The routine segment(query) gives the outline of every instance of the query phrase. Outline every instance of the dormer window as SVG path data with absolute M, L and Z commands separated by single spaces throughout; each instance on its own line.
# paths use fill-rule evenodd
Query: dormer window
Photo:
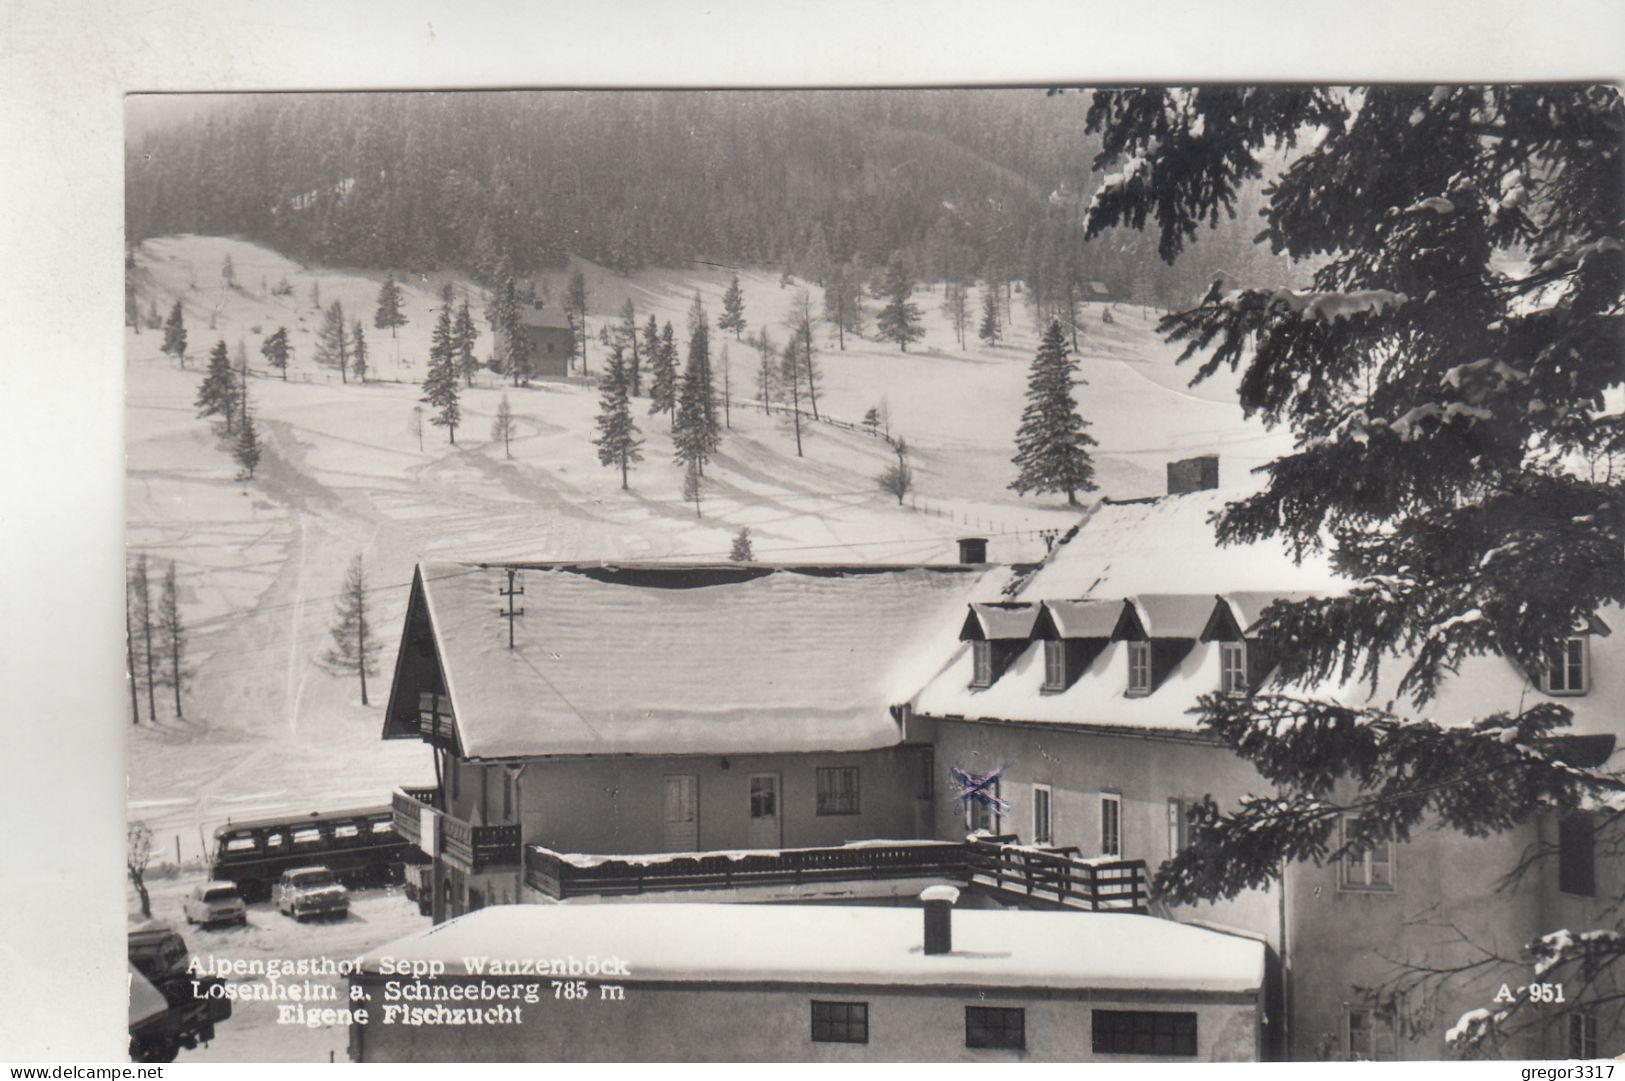
M 1051 639 L 1044 641 L 1044 675 L 1043 690 L 1050 691 L 1064 690 L 1066 686 L 1066 650 L 1064 641 Z
M 1127 642 L 1128 671 L 1128 695 L 1145 695 L 1151 692 L 1151 654 L 1149 642 L 1139 641 Z
M 1588 656 L 1587 639 L 1581 635 L 1570 638 L 1550 652 L 1541 680 L 1543 688 L 1547 693 L 1559 695 L 1582 695 L 1588 691 Z
M 1220 644 L 1221 692 L 1228 695 L 1244 695 L 1248 692 L 1247 669 L 1245 644 L 1240 642 L 1225 642 Z
M 972 687 L 988 687 L 992 685 L 994 677 L 992 643 L 988 641 L 972 641 L 973 665 Z

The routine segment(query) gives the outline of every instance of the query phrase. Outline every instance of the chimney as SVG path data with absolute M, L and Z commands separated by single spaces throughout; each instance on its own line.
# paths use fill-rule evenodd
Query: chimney
M 959 563 L 964 564 L 986 564 L 987 538 L 965 537 L 958 540 Z
M 1216 489 L 1219 484 L 1219 457 L 1215 455 L 1205 455 L 1167 463 L 1167 495 L 1179 495 L 1197 491 Z
M 952 948 L 951 917 L 952 908 L 961 893 L 957 888 L 947 885 L 936 885 L 924 889 L 919 895 L 924 907 L 924 954 L 930 955 L 951 953 Z

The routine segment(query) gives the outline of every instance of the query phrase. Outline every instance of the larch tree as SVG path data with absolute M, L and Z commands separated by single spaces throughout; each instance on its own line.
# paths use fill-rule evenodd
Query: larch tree
M 894 255 L 888 265 L 880 289 L 887 302 L 876 317 L 877 332 L 883 339 L 897 343 L 905 353 L 909 343 L 923 338 L 924 332 L 920 325 L 920 308 L 911 301 L 914 284 L 900 255 Z
M 1030 369 L 1026 405 L 1016 437 L 1017 452 L 1013 460 L 1019 474 L 1009 487 L 1023 495 L 1032 492 L 1066 493 L 1069 505 L 1077 505 L 1077 492 L 1095 490 L 1093 461 L 1087 448 L 1096 442 L 1086 431 L 1087 425 L 1078 412 L 1074 394 L 1076 362 L 1070 357 L 1064 331 L 1059 321 L 1052 321 L 1042 340 Z
M 950 281 L 945 283 L 942 310 L 953 327 L 962 350 L 966 349 L 966 330 L 969 323 L 969 305 L 967 288 L 963 283 Z
M 162 685 L 173 690 L 175 720 L 184 720 L 183 703 L 185 684 L 189 674 L 185 661 L 186 633 L 179 609 L 175 562 L 170 560 L 162 584 L 157 622 L 164 655 L 160 677 Z
M 602 381 L 601 403 L 597 421 L 597 436 L 593 439 L 600 463 L 607 467 L 619 467 L 623 491 L 629 487 L 628 476 L 631 465 L 641 460 L 641 440 L 630 409 L 629 378 L 623 346 L 618 342 L 612 345 L 608 371 Z
M 1273 684 L 1250 697 L 1206 696 L 1199 724 L 1257 766 L 1285 795 L 1221 809 L 1208 800 L 1192 814 L 1193 844 L 1157 872 L 1157 892 L 1177 902 L 1232 896 L 1276 877 L 1284 861 L 1339 859 L 1431 825 L 1477 835 L 1511 829 L 1546 808 L 1574 814 L 1595 799 L 1610 807 L 1621 783 L 1600 771 L 1567 766 L 1551 749 L 1573 718 L 1561 701 L 1534 700 L 1481 717 L 1400 723 L 1388 710 L 1354 709 L 1292 690 L 1334 679 L 1376 682 L 1381 665 L 1399 666 L 1398 695 L 1421 711 L 1462 658 L 1499 653 L 1537 680 L 1602 607 L 1625 603 L 1625 527 L 1618 460 L 1625 449 L 1625 415 L 1607 405 L 1625 382 L 1618 321 L 1625 302 L 1625 213 L 1618 193 L 1625 110 L 1616 86 L 1538 85 L 1101 91 L 1092 98 L 1086 129 L 1102 139 L 1098 165 L 1134 161 L 1096 192 L 1085 227 L 1090 237 L 1116 225 L 1153 227 L 1161 256 L 1173 263 L 1200 228 L 1234 207 L 1240 185 L 1264 173 L 1263 155 L 1290 146 L 1298 151 L 1265 191 L 1263 237 L 1274 252 L 1318 263 L 1309 291 L 1215 285 L 1194 308 L 1166 315 L 1160 328 L 1192 357 L 1205 353 L 1196 378 L 1239 368 L 1239 401 L 1248 414 L 1291 427 L 1294 449 L 1263 467 L 1260 490 L 1228 504 L 1216 524 L 1220 544 L 1278 538 L 1296 553 L 1325 549 L 1352 584 L 1342 597 L 1272 603 L 1257 630 L 1278 645 Z M 1625 934 L 1618 923 L 1531 942 L 1541 979 L 1566 981 L 1576 1009 L 1591 1002 L 1625 956 Z M 1528 986 L 1472 1015 L 1453 1030 L 1457 1050 L 1491 1047 L 1498 1033 L 1539 1011 Z
M 718 327 L 722 330 L 734 330 L 737 340 L 741 339 L 743 331 L 747 324 L 744 316 L 745 306 L 738 275 L 734 273 L 722 299 L 723 312 L 718 319 Z
M 778 375 L 776 364 L 777 358 L 777 349 L 765 327 L 759 327 L 751 342 L 758 351 L 759 361 L 757 375 L 757 396 L 764 414 L 772 415 L 772 403 L 777 391 Z
M 347 383 L 350 363 L 351 340 L 349 327 L 340 300 L 335 300 L 324 312 L 323 321 L 318 331 L 313 356 L 316 362 L 323 367 L 336 368 L 340 373 L 342 382 Z
M 183 368 L 185 364 L 187 339 L 182 302 L 177 299 L 164 326 L 164 338 L 161 351 L 173 357 Z
M 349 563 L 342 589 L 338 596 L 334 620 L 330 629 L 332 643 L 320 659 L 322 666 L 336 675 L 356 675 L 359 682 L 361 705 L 370 705 L 366 678 L 377 673 L 377 661 L 381 644 L 372 632 L 368 588 L 362 554 L 357 553 Z
M 465 295 L 457 311 L 453 327 L 453 340 L 456 365 L 467 387 L 472 388 L 480 365 L 475 346 L 479 333 L 476 323 L 472 316 L 469 301 Z
M 218 417 L 222 420 L 226 434 L 230 434 L 235 430 L 240 404 L 239 396 L 241 392 L 236 376 L 232 370 L 226 343 L 222 338 L 210 352 L 209 364 L 203 380 L 200 384 L 194 404 L 199 418 Z
M 369 352 L 364 336 L 362 323 L 359 319 L 353 323 L 351 348 L 352 352 L 351 369 L 356 376 L 359 382 L 366 382 L 369 369 Z
M 788 321 L 794 341 L 800 354 L 803 371 L 811 411 L 815 420 L 820 419 L 817 397 L 821 380 L 816 361 L 817 349 L 811 298 L 806 290 L 802 288 L 794 297 Z
M 668 321 L 664 326 L 658 346 L 651 355 L 652 375 L 650 393 L 650 414 L 667 413 L 675 425 L 677 369 L 677 352 L 672 324 Z
M 892 446 L 895 461 L 889 464 L 876 479 L 880 488 L 895 497 L 898 505 L 902 506 L 905 499 L 913 489 L 914 481 L 912 468 L 909 462 L 909 450 L 905 440 L 899 437 Z
M 260 351 L 265 358 L 268 366 L 280 372 L 284 382 L 287 378 L 287 370 L 291 354 L 291 348 L 286 327 L 280 325 L 262 344 Z
M 153 647 L 153 625 L 154 619 L 147 557 L 144 553 L 135 559 L 128 574 L 127 591 L 129 613 L 127 655 L 129 660 L 133 710 L 136 722 L 139 723 L 139 692 L 144 685 L 147 693 L 149 721 L 156 723 L 155 700 L 155 674 Z
M 429 362 L 422 388 L 424 396 L 421 400 L 435 410 L 429 420 L 433 424 L 447 429 L 450 444 L 455 445 L 455 433 L 460 421 L 460 413 L 457 363 L 452 342 L 452 322 L 450 312 L 443 307 L 432 335 Z
M 505 457 L 511 459 L 511 439 L 515 431 L 515 422 L 507 396 L 505 392 L 501 397 L 493 422 L 492 433 L 492 441 L 500 440 L 503 445 Z

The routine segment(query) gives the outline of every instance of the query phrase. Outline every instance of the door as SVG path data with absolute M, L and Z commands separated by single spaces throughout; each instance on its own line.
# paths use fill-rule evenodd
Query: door
M 692 852 L 698 850 L 697 775 L 668 775 L 665 781 L 663 848 L 668 852 Z
M 782 832 L 779 793 L 779 774 L 754 774 L 749 776 L 749 821 L 747 839 L 747 847 L 755 849 L 776 849 L 782 845 Z

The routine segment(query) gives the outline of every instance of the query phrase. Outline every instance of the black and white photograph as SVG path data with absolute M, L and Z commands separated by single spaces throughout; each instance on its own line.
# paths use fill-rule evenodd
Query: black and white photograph
M 123 957 L 97 963 L 128 988 L 127 1058 L 135 1063 L 447 1062 L 1187 1063 L 1566 1060 L 1605 1079 L 1625 1043 L 1625 97 L 1610 79 L 1105 78 L 1081 65 L 1060 78 L 881 85 L 558 85 L 135 89 L 120 98 L 122 353 L 105 359 L 121 457 L 116 713 L 87 719 L 119 762 Z

